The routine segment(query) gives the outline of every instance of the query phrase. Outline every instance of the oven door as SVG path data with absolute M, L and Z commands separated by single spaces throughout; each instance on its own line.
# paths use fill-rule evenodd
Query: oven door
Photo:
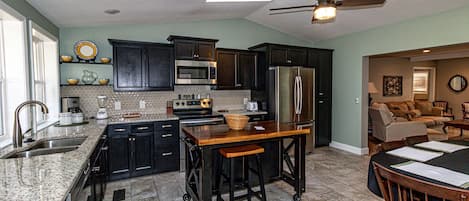
M 175 65 L 175 84 L 216 84 L 216 62 L 200 61 L 180 60 L 176 60 Z
M 192 119 L 180 120 L 180 137 L 181 139 L 185 137 L 185 135 L 182 130 L 183 127 L 197 126 L 208 125 L 212 125 L 223 124 L 224 122 L 224 118 L 222 117 L 213 117 L 215 118 L 210 118 Z M 185 144 L 181 140 L 180 145 L 180 171 L 183 172 L 185 171 Z

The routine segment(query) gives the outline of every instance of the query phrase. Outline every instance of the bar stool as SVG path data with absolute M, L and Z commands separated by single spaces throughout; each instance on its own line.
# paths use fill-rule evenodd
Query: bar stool
M 223 179 L 229 182 L 229 200 L 232 201 L 240 199 L 247 197 L 247 200 L 250 201 L 253 195 L 263 201 L 266 201 L 264 182 L 263 178 L 262 165 L 260 161 L 260 154 L 264 152 L 264 148 L 260 146 L 256 145 L 247 145 L 243 146 L 239 146 L 219 149 L 219 153 L 222 155 L 218 168 L 217 180 L 219 183 L 217 197 L 217 201 L 223 200 L 221 197 L 221 190 L 224 182 Z M 247 194 L 235 197 L 234 194 L 234 173 L 235 175 L 234 163 L 235 159 L 241 157 L 242 157 L 244 165 L 244 180 L 242 184 L 247 190 Z M 260 191 L 254 192 L 251 187 L 249 177 L 249 172 L 252 172 L 258 175 L 259 181 Z M 223 158 L 229 159 L 229 172 L 230 176 L 223 174 Z M 255 156 L 256 162 L 257 170 L 249 167 L 249 156 Z

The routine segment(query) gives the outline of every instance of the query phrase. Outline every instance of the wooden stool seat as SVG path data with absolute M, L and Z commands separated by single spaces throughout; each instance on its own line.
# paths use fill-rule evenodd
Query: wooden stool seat
M 226 158 L 233 158 L 252 155 L 263 153 L 264 153 L 264 148 L 260 146 L 256 145 L 243 145 L 245 146 L 240 146 L 224 148 L 219 149 L 220 154 Z

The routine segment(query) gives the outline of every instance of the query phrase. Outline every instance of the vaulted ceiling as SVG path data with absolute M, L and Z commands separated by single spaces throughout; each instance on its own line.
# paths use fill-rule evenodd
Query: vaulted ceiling
M 300 38 L 312 41 L 317 41 L 337 37 L 343 35 L 418 17 L 432 15 L 441 12 L 469 5 L 469 0 L 387 0 L 383 6 L 364 9 L 339 10 L 335 22 L 324 24 L 311 24 L 311 12 L 306 12 L 277 15 L 269 15 L 268 9 L 285 6 L 306 5 L 313 3 L 317 0 L 274 0 L 268 3 L 263 2 L 227 3 L 207 3 L 203 0 L 79 0 L 26 0 L 59 27 L 97 26 L 115 24 L 156 23 L 166 23 L 221 19 L 243 18 L 294 36 Z M 119 9 L 121 13 L 113 15 L 103 13 L 108 9 Z

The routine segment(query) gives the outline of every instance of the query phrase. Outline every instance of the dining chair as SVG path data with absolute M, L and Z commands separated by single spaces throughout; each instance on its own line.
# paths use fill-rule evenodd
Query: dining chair
M 462 106 L 463 118 L 464 120 L 469 119 L 469 102 L 464 102 L 463 104 L 462 102 Z
M 398 141 L 384 142 L 377 145 L 376 152 L 388 151 L 394 149 L 406 146 L 406 144 L 405 140 L 402 140 Z
M 408 176 L 399 173 L 389 169 L 373 161 L 373 168 L 380 190 L 385 201 L 393 201 L 397 200 L 402 201 L 424 200 L 427 201 L 431 198 L 437 198 L 444 201 L 448 200 L 455 201 L 467 201 L 469 197 L 469 190 L 465 190 L 451 187 L 448 187 L 432 183 Z
M 442 116 L 444 117 L 448 117 L 452 119 L 453 120 L 454 120 L 454 116 L 452 108 L 449 107 L 449 105 L 448 101 L 434 101 L 433 104 L 434 107 L 439 107 L 443 108 L 443 112 Z
M 404 138 L 404 140 L 407 146 L 409 146 L 420 143 L 424 142 L 428 142 L 429 140 L 428 135 L 422 135 L 420 136 L 413 136 Z

